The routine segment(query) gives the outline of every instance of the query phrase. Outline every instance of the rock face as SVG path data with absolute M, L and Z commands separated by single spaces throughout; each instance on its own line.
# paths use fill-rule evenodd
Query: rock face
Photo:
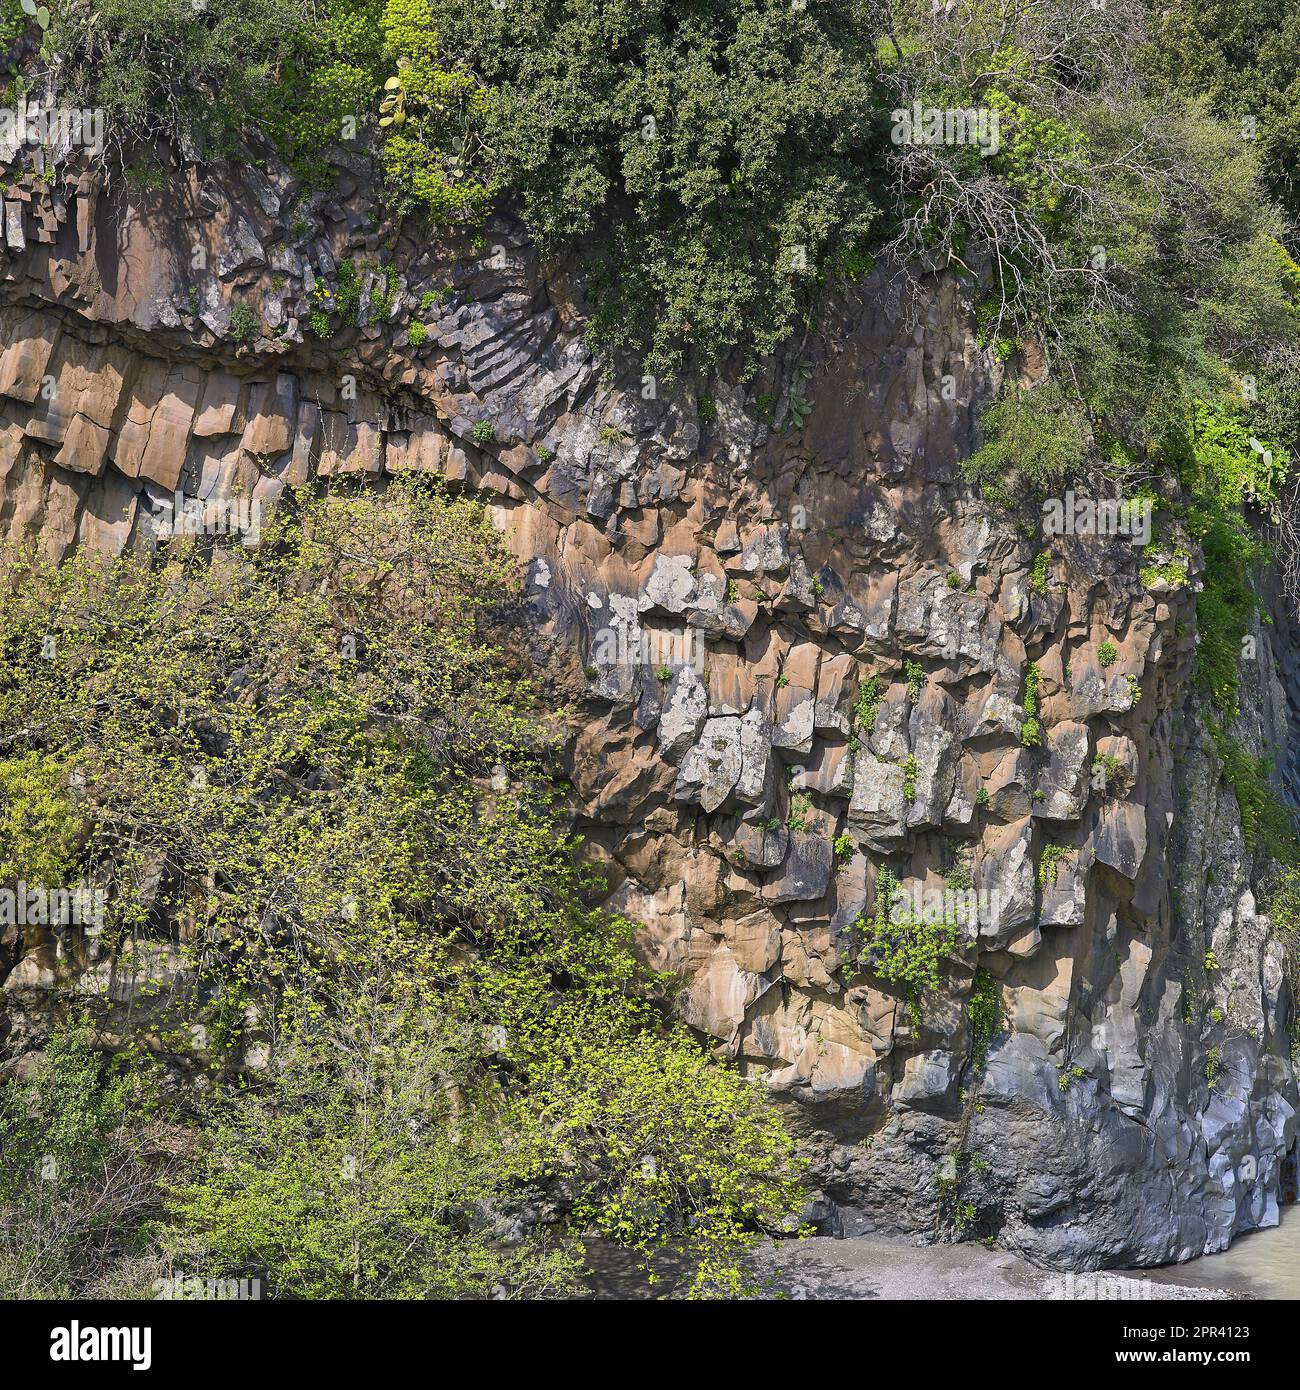
M 1295 1101 L 1282 956 L 1250 891 L 1252 861 L 1191 680 L 1197 634 L 1193 587 L 1144 586 L 1140 554 L 1125 537 L 1024 537 L 960 479 L 990 375 L 958 282 L 937 278 L 918 314 L 904 319 L 877 278 L 831 306 L 820 342 L 746 390 L 716 381 L 705 404 L 688 385 L 607 379 L 581 342 L 580 285 L 543 266 L 516 224 L 493 220 L 477 250 L 373 225 L 364 176 L 342 176 L 332 195 L 306 195 L 270 160 L 270 171 L 182 168 L 167 198 L 101 189 L 87 172 L 6 167 L 0 260 L 0 535 L 36 534 L 49 550 L 151 546 L 175 496 L 262 501 L 335 474 L 428 471 L 483 494 L 523 568 L 528 606 L 552 680 L 581 709 L 566 750 L 583 831 L 608 868 L 612 905 L 642 923 L 646 956 L 683 977 L 682 1016 L 786 1102 L 813 1162 L 824 1228 L 988 1237 L 1031 1258 L 1072 1269 L 1187 1259 L 1277 1218 L 1280 1163 L 1292 1145 Z M 941 985 L 914 1010 L 888 981 L 843 969 L 855 919 L 873 907 L 883 865 L 914 895 L 962 882 L 977 905 Z M 1 954 L 11 1051 L 36 1043 L 41 998 L 68 967 L 30 927 Z M 1296 666 L 1289 625 L 1260 628 L 1242 724 L 1256 751 L 1293 744 L 1275 662 Z M 308 328 L 348 258 L 362 269 L 356 320 L 325 341 Z M 991 980 L 998 1017 L 981 1067 L 968 1010 L 977 977 Z M 1041 740 L 1024 740 L 1026 677 L 1033 665 Z

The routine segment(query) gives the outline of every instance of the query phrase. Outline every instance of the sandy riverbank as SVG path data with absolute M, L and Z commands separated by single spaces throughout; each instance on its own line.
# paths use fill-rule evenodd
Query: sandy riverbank
M 875 1237 L 858 1237 L 840 1240 L 818 1237 L 764 1248 L 759 1260 L 773 1274 L 780 1293 L 797 1300 L 966 1300 L 1158 1300 L 1244 1297 L 1245 1293 L 1205 1283 L 1178 1283 L 1178 1269 L 1070 1275 L 1041 1270 L 1011 1253 L 973 1245 L 919 1245 Z

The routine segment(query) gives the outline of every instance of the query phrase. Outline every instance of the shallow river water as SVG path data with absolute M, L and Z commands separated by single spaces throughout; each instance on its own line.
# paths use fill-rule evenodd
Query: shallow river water
M 842 1240 L 818 1237 L 766 1246 L 757 1255 L 760 1268 L 788 1298 L 813 1300 L 934 1299 L 1023 1300 L 1245 1298 L 1276 1300 L 1300 1299 L 1300 1206 L 1284 1207 L 1280 1226 L 1238 1238 L 1226 1252 L 1160 1268 L 1071 1275 L 1041 1270 L 1008 1251 L 988 1250 L 976 1243 L 922 1246 L 896 1239 L 863 1236 Z M 636 1299 L 679 1295 L 683 1283 L 671 1273 L 656 1289 L 648 1287 L 628 1253 L 594 1242 L 587 1249 L 593 1269 L 592 1292 L 597 1299 Z
M 1300 1205 L 1283 1206 L 1280 1226 L 1238 1237 L 1225 1252 L 1196 1259 L 1180 1265 L 1142 1272 L 1146 1278 L 1179 1284 L 1221 1288 L 1263 1299 L 1300 1299 Z

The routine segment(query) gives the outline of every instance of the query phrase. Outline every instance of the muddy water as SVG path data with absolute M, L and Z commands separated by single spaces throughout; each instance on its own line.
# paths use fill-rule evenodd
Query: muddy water
M 1281 1226 L 1238 1238 L 1226 1252 L 1171 1266 L 1073 1276 L 1042 1270 L 1005 1251 L 991 1251 L 978 1244 L 923 1246 L 881 1237 L 857 1237 L 841 1240 L 819 1237 L 764 1246 L 757 1254 L 757 1265 L 783 1295 L 796 1300 L 951 1299 L 1019 1300 L 1245 1298 L 1276 1300 L 1300 1299 L 1300 1205 L 1283 1208 Z M 679 1269 L 670 1269 L 662 1284 L 650 1288 L 629 1253 L 592 1241 L 587 1248 L 592 1295 L 599 1299 L 637 1300 L 681 1295 L 687 1282 Z
M 1202 1257 L 1179 1265 L 1141 1272 L 1144 1278 L 1163 1282 L 1219 1288 L 1261 1299 L 1300 1299 L 1300 1206 L 1283 1206 L 1280 1226 L 1238 1237 L 1226 1252 Z

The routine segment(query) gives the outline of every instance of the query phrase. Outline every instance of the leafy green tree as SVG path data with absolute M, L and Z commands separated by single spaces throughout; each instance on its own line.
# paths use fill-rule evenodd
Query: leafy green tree
M 671 373 L 692 362 L 708 365 L 740 345 L 750 363 L 773 350 L 801 319 L 819 282 L 876 224 L 870 179 L 879 105 L 872 78 L 873 31 L 867 7 L 856 0 L 831 0 L 796 8 L 781 0 L 679 5 L 670 0 L 529 0 L 500 9 L 487 0 L 430 0 L 441 51 L 464 63 L 492 92 L 484 113 L 484 163 L 502 187 L 518 191 L 529 228 L 552 250 L 597 236 L 594 337 L 601 343 L 641 355 L 652 372 Z
M 173 1250 L 202 1250 L 211 1272 L 264 1273 L 272 1290 L 304 1296 L 452 1296 L 498 1286 L 519 1293 L 570 1287 L 582 1228 L 593 1222 L 652 1261 L 668 1250 L 693 1258 L 700 1294 L 747 1288 L 742 1256 L 757 1230 L 783 1225 L 800 1206 L 789 1137 L 752 1083 L 708 1061 L 696 1042 L 665 1024 L 654 1002 L 667 985 L 636 963 L 629 923 L 585 906 L 600 885 L 578 865 L 544 767 L 548 733 L 522 665 L 493 635 L 508 631 L 518 584 L 515 567 L 480 504 L 401 483 L 380 499 L 342 495 L 280 509 L 249 553 L 175 542 L 160 559 L 15 556 L 4 578 L 10 597 L 0 618 L 0 732 L 35 780 L 50 761 L 73 769 L 76 813 L 86 823 L 79 867 L 112 889 L 104 947 L 147 960 L 138 944 L 163 930 L 188 959 L 188 969 L 159 976 L 139 1004 L 155 1046 L 206 1062 L 218 1094 L 210 1140 L 174 1211 Z M 530 1235 L 508 1249 L 474 1210 L 512 1215 L 560 1185 L 553 1239 Z M 648 1155 L 663 1172 L 629 1221 L 607 1214 Z M 618 1145 L 599 1136 L 628 1131 L 628 1095 L 658 1115 L 663 1149 L 635 1130 Z M 370 1157 L 348 1208 L 334 1168 L 346 1153 Z
M 373 134 L 373 121 L 377 111 L 377 93 L 386 74 L 383 53 L 383 0 L 320 0 L 312 5 L 297 0 L 299 15 L 286 39 L 271 82 L 260 90 L 245 117 L 268 133 L 298 172 L 316 186 L 326 186 L 331 173 L 325 154 L 332 148 L 366 149 Z
M 379 124 L 386 133 L 382 148 L 382 163 L 390 196 L 398 209 L 418 208 L 439 222 L 479 223 L 488 212 L 497 187 L 484 132 L 492 109 L 492 96 L 474 74 L 443 62 L 441 36 L 435 31 L 429 0 L 385 0 L 382 19 L 385 54 L 397 69 L 387 81 Z
M 462 1019 L 396 1004 L 380 966 L 366 980 L 330 982 L 331 1010 L 280 1047 L 271 1075 L 218 1093 L 207 1114 L 207 1138 L 196 1167 L 176 1191 L 164 1241 L 177 1264 L 266 1279 L 269 1297 L 362 1298 L 549 1297 L 580 1290 L 581 1247 L 555 1222 L 536 1233 L 511 1232 L 526 1184 L 544 1170 L 545 1151 L 540 1134 L 511 1128 L 497 1110 L 468 1103 L 475 1038 Z
M 1300 213 L 1300 71 L 1295 56 L 1300 47 L 1300 11 L 1287 0 L 1210 0 L 1197 4 L 1152 0 L 1149 43 L 1144 64 L 1170 91 L 1185 97 L 1207 97 L 1215 113 L 1230 123 L 1239 139 L 1257 143 L 1268 191 L 1295 219 Z
M 10 48 L 23 34 L 27 30 L 28 22 L 21 8 L 19 0 L 0 0 L 0 53 L 7 54 Z
M 65 99 L 105 109 L 108 153 L 123 158 L 157 138 L 212 154 L 221 154 L 274 85 L 278 66 L 288 55 L 303 22 L 304 0 L 225 0 L 220 4 L 196 5 L 190 0 L 82 0 L 56 9 L 50 35 L 58 58 L 57 79 Z
M 1016 6 L 997 0 L 962 0 L 954 9 L 906 3 L 890 16 L 883 74 L 896 101 L 995 111 L 1000 119 L 997 147 L 900 142 L 888 159 L 900 196 L 893 250 L 924 267 L 938 261 L 974 270 L 986 289 L 978 316 L 986 342 L 1007 365 L 1007 397 L 985 415 L 986 444 L 975 458 L 975 472 L 995 478 L 1013 466 L 1011 496 L 1017 479 L 1058 487 L 1074 476 L 1105 475 L 1133 489 L 1186 454 L 1195 399 L 1237 410 L 1251 428 L 1268 412 L 1270 434 L 1292 437 L 1283 420 L 1293 399 L 1300 323 L 1300 274 L 1284 247 L 1285 221 L 1262 188 L 1258 145 L 1212 115 L 1206 99 L 1168 93 L 1147 71 L 1142 8 L 1125 2 L 1099 7 L 1075 0 Z M 1026 341 L 1045 359 L 1050 381 L 1029 391 L 1020 377 Z
M 130 1073 L 110 1070 L 93 1046 L 93 1033 L 84 1023 L 57 1027 L 26 1072 L 0 1087 L 0 1224 L 6 1237 L 0 1243 L 0 1298 L 19 1299 L 128 1295 L 144 1292 L 150 1271 L 147 1259 L 148 1224 L 162 1212 L 162 1184 L 170 1162 L 154 1131 L 156 1098 L 151 1070 L 140 1066 Z
M 30 885 L 54 888 L 70 886 L 82 831 L 68 789 L 68 769 L 59 760 L 33 750 L 12 758 L 0 758 L 0 885 L 22 880 Z
M 1089 425 L 1081 410 L 1055 382 L 1048 382 L 1035 389 L 1013 386 L 987 409 L 981 419 L 987 439 L 965 464 L 967 475 L 982 485 L 986 499 L 1005 504 L 1012 500 L 1006 479 L 1019 478 L 1046 495 L 1085 471 L 1091 462 Z

